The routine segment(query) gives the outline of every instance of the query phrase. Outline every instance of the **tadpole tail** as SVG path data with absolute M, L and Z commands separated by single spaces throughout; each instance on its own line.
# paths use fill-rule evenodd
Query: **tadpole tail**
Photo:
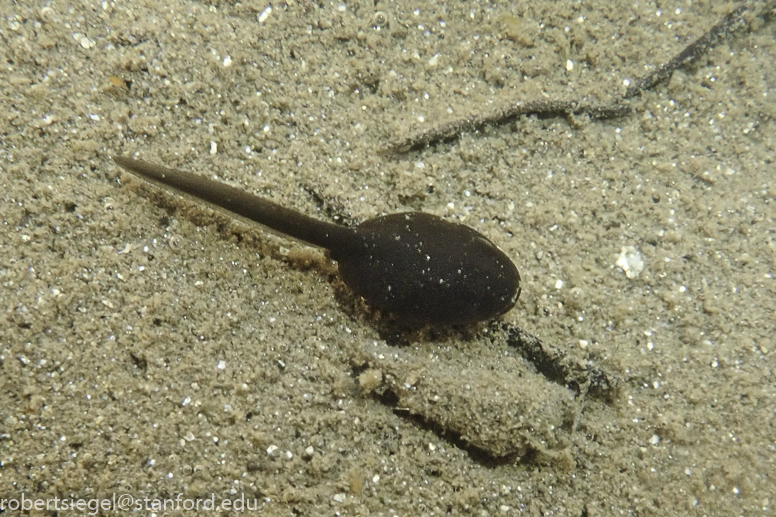
M 221 182 L 208 179 L 203 176 L 164 167 L 156 164 L 121 156 L 117 156 L 112 159 L 120 166 L 133 174 L 157 184 L 171 188 L 268 227 L 274 230 L 316 246 L 329 250 L 341 248 L 353 242 L 355 233 L 352 229 L 309 217 L 296 211 L 281 206 L 267 199 L 249 193 Z

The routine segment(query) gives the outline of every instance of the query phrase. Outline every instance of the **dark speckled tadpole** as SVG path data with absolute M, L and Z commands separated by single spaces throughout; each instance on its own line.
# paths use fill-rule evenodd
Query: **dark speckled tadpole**
M 505 313 L 515 305 L 520 292 L 520 278 L 517 268 L 505 254 L 483 235 L 464 225 L 448 222 L 436 216 L 420 212 L 407 212 L 377 217 L 350 228 L 315 219 L 225 184 L 199 176 L 124 157 L 113 157 L 116 163 L 134 174 L 193 196 L 297 239 L 328 250 L 331 258 L 337 261 L 340 274 L 345 284 L 374 308 L 389 312 L 405 324 L 416 326 L 430 325 L 437 326 L 466 324 L 490 319 Z

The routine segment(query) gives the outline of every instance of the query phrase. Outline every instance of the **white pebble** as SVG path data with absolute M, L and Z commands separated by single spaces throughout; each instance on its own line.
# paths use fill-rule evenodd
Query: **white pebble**
M 623 270 L 629 279 L 638 278 L 644 269 L 644 262 L 639 251 L 634 246 L 623 246 L 615 265 Z

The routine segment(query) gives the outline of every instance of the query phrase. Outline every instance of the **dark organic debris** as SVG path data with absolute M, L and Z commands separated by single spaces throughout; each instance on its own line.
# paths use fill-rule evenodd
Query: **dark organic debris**
M 550 380 L 570 388 L 579 394 L 583 394 L 612 403 L 618 398 L 620 381 L 615 375 L 589 362 L 582 362 L 578 359 L 570 356 L 557 347 L 543 342 L 535 336 L 509 323 L 494 320 L 490 325 L 489 329 L 493 335 L 502 335 L 508 345 L 517 349 L 522 356 L 534 364 L 537 370 Z
M 543 100 L 539 101 L 518 101 L 486 113 L 480 113 L 423 130 L 415 134 L 389 142 L 381 150 L 382 154 L 397 155 L 438 143 L 458 139 L 462 133 L 478 130 L 486 125 L 497 125 L 506 123 L 518 117 L 533 114 L 546 117 L 554 116 L 587 115 L 593 120 L 617 118 L 629 115 L 632 111 L 625 101 L 653 88 L 661 82 L 669 78 L 674 71 L 693 62 L 706 53 L 715 45 L 734 32 L 747 24 L 747 16 L 752 14 L 751 2 L 745 2 L 731 12 L 699 38 L 692 42 L 668 62 L 662 65 L 654 72 L 634 82 L 622 97 L 623 103 L 616 103 L 610 106 L 590 105 L 576 101 Z M 776 1 L 770 1 L 761 12 L 753 14 L 768 23 L 776 17 Z

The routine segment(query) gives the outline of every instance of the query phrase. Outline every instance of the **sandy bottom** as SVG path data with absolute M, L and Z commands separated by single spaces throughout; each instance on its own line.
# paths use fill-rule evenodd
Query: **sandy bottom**
M 519 100 L 576 100 L 609 105 L 652 66 L 666 61 L 725 16 L 712 2 L 617 3 L 338 2 L 210 2 L 2 2 L 0 86 L 0 503 L 12 515 L 21 497 L 52 510 L 84 500 L 84 513 L 112 514 L 119 503 L 172 516 L 195 504 L 260 509 L 262 515 L 513 515 L 596 516 L 771 515 L 776 504 L 776 343 L 774 162 L 776 158 L 776 25 L 751 14 L 750 24 L 657 88 L 630 101 L 633 114 L 616 120 L 530 116 L 398 157 L 377 152 L 392 139 Z M 523 297 L 503 321 L 460 332 L 420 335 L 401 348 L 384 339 L 370 311 L 347 293 L 320 252 L 145 184 L 118 169 L 108 157 L 125 154 L 220 178 L 313 216 L 349 222 L 406 210 L 422 210 L 470 225 L 498 244 L 517 263 L 523 278 Z M 581 371 L 595 369 L 619 381 L 619 390 L 602 397 L 524 357 L 512 344 L 516 328 L 529 332 Z

